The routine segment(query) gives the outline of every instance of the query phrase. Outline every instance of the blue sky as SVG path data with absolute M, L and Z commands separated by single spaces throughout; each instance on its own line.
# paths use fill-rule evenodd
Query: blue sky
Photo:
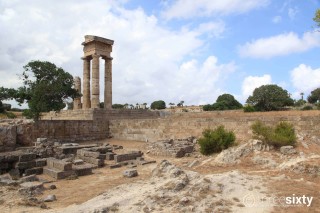
M 79 58 L 83 55 L 81 43 L 84 39 L 84 35 L 96 35 L 114 40 L 113 60 L 113 103 L 150 103 L 155 100 L 177 103 L 182 100 L 188 105 L 213 103 L 220 94 L 227 93 L 233 94 L 243 104 L 256 87 L 269 83 L 277 84 L 289 91 L 293 98 L 299 98 L 301 91 L 307 95 L 314 89 L 320 86 L 320 33 L 314 30 L 315 24 L 312 19 L 317 8 L 320 8 L 320 1 L 314 0 L 215 0 L 125 0 L 59 1 L 49 0 L 45 1 L 37 0 L 0 0 L 0 76 L 0 86 L 17 88 L 21 83 L 17 75 L 23 71 L 22 66 L 33 60 L 45 60 L 53 62 L 73 75 L 82 77 L 82 62 Z

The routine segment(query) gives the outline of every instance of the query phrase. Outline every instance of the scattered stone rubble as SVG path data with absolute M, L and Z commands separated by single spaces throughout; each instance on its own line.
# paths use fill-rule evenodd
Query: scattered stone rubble
M 186 139 L 182 139 L 174 140 L 173 139 L 167 140 L 163 140 L 151 143 L 150 143 L 149 147 L 150 153 L 151 154 L 158 156 L 164 156 L 180 158 L 185 156 L 188 153 L 192 153 L 194 150 L 195 145 L 197 141 L 194 137 L 190 137 Z
M 31 175 L 38 175 L 43 173 L 57 180 L 62 179 L 87 175 L 92 174 L 92 170 L 96 168 L 105 166 L 105 161 L 107 161 L 110 168 L 117 168 L 126 165 L 131 168 L 135 167 L 138 165 L 144 165 L 150 163 L 155 163 L 155 161 L 145 161 L 141 151 L 133 151 L 126 153 L 116 153 L 113 151 L 123 149 L 123 146 L 104 144 L 100 144 L 80 145 L 76 143 L 62 143 L 59 141 L 53 140 L 49 140 L 46 138 L 38 138 L 34 147 L 31 147 L 10 152 L 6 152 L 0 153 L 0 174 L 9 173 L 10 177 L 3 182 L 8 183 L 12 183 L 9 181 L 21 180 L 24 176 L 28 177 Z

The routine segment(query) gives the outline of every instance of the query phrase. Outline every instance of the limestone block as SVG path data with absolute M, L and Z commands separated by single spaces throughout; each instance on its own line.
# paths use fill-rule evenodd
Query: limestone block
M 25 153 L 27 154 L 23 154 L 19 156 L 19 162 L 24 162 L 31 161 L 35 159 L 36 159 L 36 154 L 30 153 Z
M 107 152 L 106 155 L 106 160 L 114 160 L 114 158 L 115 154 L 112 152 Z
M 30 174 L 32 175 L 28 175 L 24 177 L 20 178 L 19 182 L 20 181 L 21 183 L 28 182 L 32 182 L 40 180 L 35 176 L 37 175 L 33 174 Z
M 130 178 L 138 176 L 138 173 L 136 169 L 129 169 L 127 171 L 126 169 L 123 173 L 123 176 L 126 177 Z
M 86 164 L 77 165 L 73 165 L 72 169 L 74 170 L 77 176 L 83 176 L 92 174 L 92 168 L 93 168 L 92 164 L 84 163 Z
M 35 161 L 29 161 L 27 162 L 18 162 L 15 164 L 15 168 L 20 169 L 27 169 L 35 167 L 36 165 Z
M 102 167 L 104 164 L 104 160 L 102 159 L 98 159 L 82 156 L 78 156 L 78 157 L 88 163 L 94 164 L 95 165 L 99 167 Z
M 124 161 L 133 160 L 134 160 L 138 157 L 140 157 L 144 154 L 140 151 L 136 151 L 138 152 L 133 152 L 125 154 L 119 154 L 114 156 L 114 159 L 116 163 Z
M 47 158 L 47 164 L 48 168 L 56 169 L 62 171 L 67 171 L 72 170 L 72 164 L 71 162 L 67 162 L 53 158 Z
M 64 179 L 70 176 L 75 175 L 75 171 L 71 170 L 67 171 L 63 171 L 57 170 L 59 169 L 45 167 L 44 169 L 43 167 L 43 174 L 45 174 L 58 180 L 59 179 Z
M 34 174 L 39 175 L 43 173 L 43 167 L 33 167 L 35 168 L 27 169 L 25 170 L 24 174 L 27 175 L 33 175 Z
M 44 188 L 43 183 L 35 181 L 36 182 L 25 182 L 20 184 L 21 188 L 17 191 L 19 191 L 19 193 L 24 194 L 30 194 L 34 191 L 38 189 L 40 190 L 44 190 Z
M 5 161 L 10 163 L 15 162 L 17 162 L 19 160 L 19 156 L 17 155 L 8 155 L 6 156 L 5 157 Z
M 35 160 L 36 164 L 36 167 L 43 167 L 47 165 L 47 159 L 45 158 L 41 159 L 37 159 Z

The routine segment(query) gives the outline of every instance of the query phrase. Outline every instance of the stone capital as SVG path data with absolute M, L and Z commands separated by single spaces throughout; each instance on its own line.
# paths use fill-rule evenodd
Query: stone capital
M 89 57 L 81 57 L 82 60 L 91 60 L 93 58 Z
M 113 57 L 107 56 L 102 56 L 102 59 L 107 60 L 113 60 Z
M 100 58 L 100 55 L 98 54 L 94 54 L 93 53 L 92 58 Z

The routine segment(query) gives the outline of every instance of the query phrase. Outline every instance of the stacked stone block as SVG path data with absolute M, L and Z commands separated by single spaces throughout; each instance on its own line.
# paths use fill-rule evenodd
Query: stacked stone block
M 67 162 L 53 158 L 48 158 L 47 161 L 47 168 L 46 166 L 43 170 L 43 173 L 56 179 L 63 179 L 76 174 L 74 170 L 72 170 L 72 164 L 71 162 Z
M 135 160 L 139 157 L 140 157 L 144 154 L 140 151 L 132 151 L 132 152 L 124 154 L 118 154 L 114 156 L 114 159 L 116 163 L 119 163 L 124 161 Z
M 32 153 L 24 153 L 20 151 L 15 151 L 11 152 L 3 153 L 0 156 L 0 174 L 8 172 L 12 170 L 17 170 L 19 174 L 20 175 L 24 174 L 27 175 L 38 174 L 42 174 L 43 170 L 43 168 L 42 167 L 46 165 L 46 159 L 36 159 L 36 154 Z
M 77 150 L 77 157 L 88 163 L 92 164 L 98 167 L 100 167 L 104 166 L 104 161 L 106 158 L 106 154 L 101 154 L 100 152 L 96 151 L 92 151 L 89 149 L 81 149 Z

